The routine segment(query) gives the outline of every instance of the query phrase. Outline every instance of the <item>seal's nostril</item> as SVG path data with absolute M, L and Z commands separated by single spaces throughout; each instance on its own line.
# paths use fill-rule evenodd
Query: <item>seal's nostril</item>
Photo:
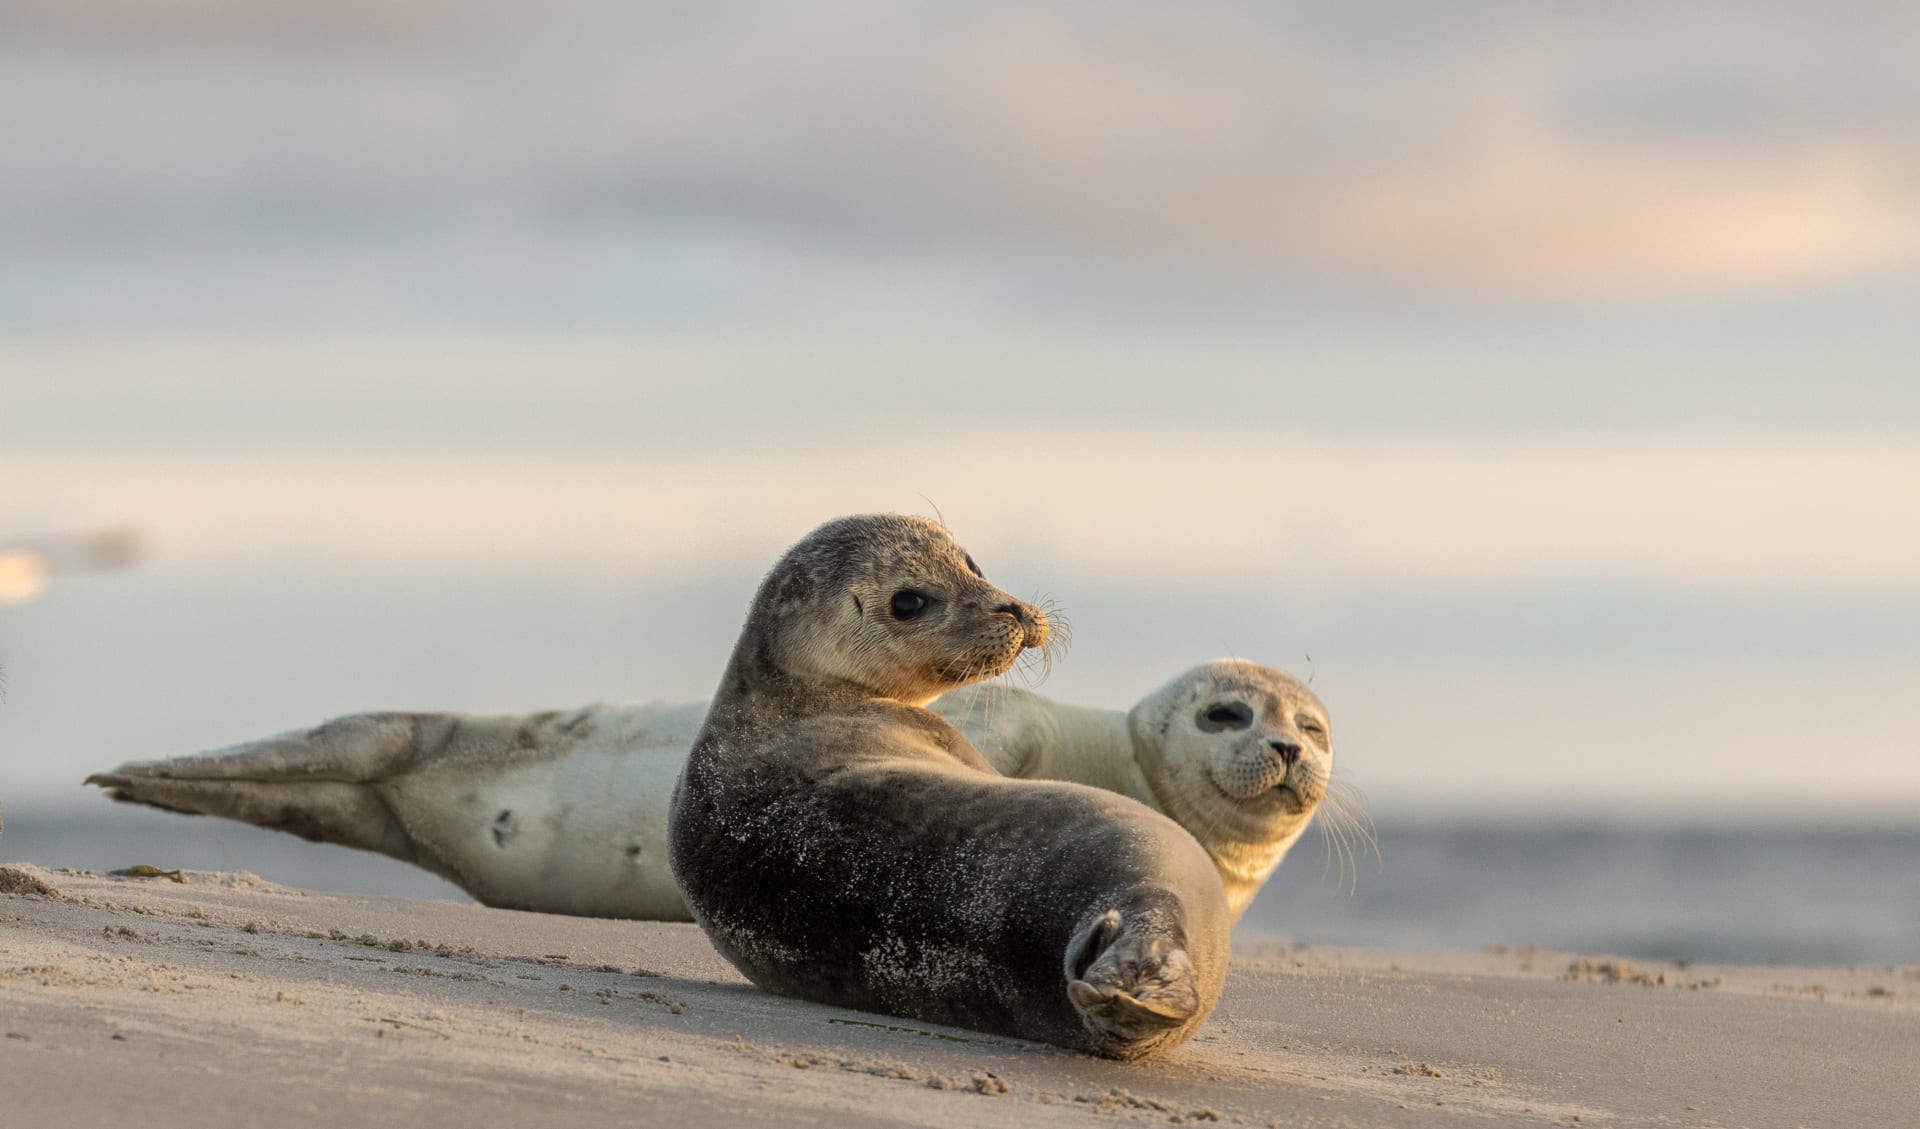
M 1270 747 L 1278 754 L 1281 760 L 1286 766 L 1291 767 L 1297 762 L 1300 754 L 1300 745 L 1282 740 L 1274 740 L 1269 742 Z
M 992 610 L 997 614 L 1007 614 L 1023 625 L 1029 623 L 1030 617 L 1025 606 L 1014 602 L 1010 602 L 997 606 Z

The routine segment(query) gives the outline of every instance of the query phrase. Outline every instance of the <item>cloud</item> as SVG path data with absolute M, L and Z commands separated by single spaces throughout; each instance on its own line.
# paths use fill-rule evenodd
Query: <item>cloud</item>
M 1180 66 L 1140 65 L 1141 52 L 1106 51 L 1061 25 L 989 40 L 974 68 L 987 92 L 979 131 L 994 136 L 1009 212 L 1027 211 L 1037 230 L 1077 231 L 1091 242 L 1253 266 L 1390 280 L 1416 288 L 1497 295 L 1668 296 L 1762 289 L 1863 276 L 1913 263 L 1920 248 L 1920 128 L 1830 129 L 1786 136 L 1749 128 L 1675 138 L 1644 120 L 1635 128 L 1582 130 L 1562 116 L 1563 87 L 1592 59 L 1568 44 L 1493 39 L 1464 60 L 1392 80 L 1397 102 L 1386 107 L 1354 89 L 1374 77 L 1372 67 L 1307 53 L 1270 60 L 1236 50 Z
M 1573 296 L 1660 298 L 1772 289 L 1857 278 L 1904 267 L 1920 247 L 1920 214 L 1911 195 L 1902 192 L 1887 154 L 1845 143 L 1703 154 L 1646 145 L 1577 146 L 1540 135 L 1496 142 L 1470 167 L 1429 175 L 1384 176 L 1343 187 L 1301 214 L 1293 239 L 1331 268 L 1370 271 L 1418 284 L 1510 295 L 1544 291 Z
M 44 108 L 0 128 L 0 243 L 254 241 L 271 253 L 272 232 L 311 231 L 386 244 L 392 234 L 462 226 L 690 229 L 896 256 L 972 253 L 1002 267 L 1050 254 L 1149 271 L 1170 263 L 1482 298 L 1668 298 L 1811 286 L 1912 268 L 1920 251 L 1920 91 L 1904 62 L 1920 44 L 1920 21 L 1875 17 L 1867 7 L 1806 20 L 1790 12 L 1738 12 L 1741 51 L 1729 51 L 1722 23 L 1663 8 L 1434 22 L 1414 4 L 1376 22 L 1289 9 L 1180 11 L 1141 7 L 861 6 L 826 16 L 763 5 L 725 8 L 510 5 L 488 19 L 433 12 L 390 36 L 359 6 L 350 33 L 301 34 L 303 3 L 263 32 L 248 8 L 207 2 L 165 35 L 105 0 L 62 22 L 29 4 L 38 32 L 0 48 L 0 97 Z
M 1546 584 L 1608 584 L 1753 597 L 1852 594 L 1912 597 L 1920 590 L 1920 528 L 1887 517 L 1920 491 L 1920 457 L 1911 444 L 1733 441 L 1478 443 L 1329 441 L 1302 434 L 1230 439 L 1191 433 L 1078 430 L 1031 443 L 998 428 L 872 436 L 857 445 L 764 441 L 625 455 L 574 456 L 507 452 L 117 455 L 111 452 L 0 454 L 0 475 L 40 520 L 72 527 L 129 521 L 150 533 L 155 566 L 199 572 L 289 567 L 482 575 L 578 573 L 645 580 L 705 575 L 716 568 L 757 569 L 819 521 L 846 511 L 940 509 L 965 542 L 1019 587 L 1167 583 L 1340 593 L 1372 591 L 1479 592 Z

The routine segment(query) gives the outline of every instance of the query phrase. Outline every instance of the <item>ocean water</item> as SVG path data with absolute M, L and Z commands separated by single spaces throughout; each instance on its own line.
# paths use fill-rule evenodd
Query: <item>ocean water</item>
M 1494 944 L 1521 945 L 1649 959 L 1816 964 L 1920 964 L 1920 822 L 1910 825 L 1802 827 L 1463 824 L 1388 821 L 1377 827 L 1378 857 L 1369 851 L 1344 870 L 1315 834 L 1299 844 L 1236 929 L 1238 940 L 1408 948 L 1475 949 Z M 416 868 L 378 856 L 223 821 L 102 803 L 9 807 L 0 860 L 102 870 L 143 863 L 161 867 L 252 871 L 274 882 L 322 891 L 468 900 L 460 890 Z
M 1896 964 L 1920 962 L 1920 823 L 1893 826 L 1471 825 L 1436 823 L 1382 824 L 1378 829 L 1379 856 L 1367 855 L 1343 879 L 1319 842 L 1299 844 L 1241 921 L 1237 935 L 1245 940 L 1282 939 L 1301 943 L 1459 949 L 1504 943 L 1655 959 L 1757 963 Z

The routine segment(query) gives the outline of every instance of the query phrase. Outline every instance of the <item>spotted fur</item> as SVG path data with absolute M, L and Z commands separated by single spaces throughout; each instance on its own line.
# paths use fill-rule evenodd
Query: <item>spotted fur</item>
M 677 788 L 669 820 L 669 860 L 688 905 L 716 948 L 763 989 L 829 1003 L 1036 1039 L 1120 1059 L 1159 1053 L 1190 1036 L 1212 1008 L 1225 973 L 1228 915 L 1220 879 L 1194 839 L 1166 817 L 1122 796 L 1081 785 L 1006 779 L 952 726 L 921 706 L 945 690 L 999 673 L 1050 633 L 1044 614 L 987 584 L 942 527 L 921 519 L 881 515 L 832 521 L 795 546 L 767 575 Z M 929 592 L 937 613 L 901 623 L 887 612 L 889 597 L 904 589 Z

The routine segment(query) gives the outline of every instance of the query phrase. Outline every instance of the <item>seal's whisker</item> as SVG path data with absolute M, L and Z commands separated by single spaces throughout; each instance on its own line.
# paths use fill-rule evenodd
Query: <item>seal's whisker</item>
M 1321 806 L 1327 817 L 1318 823 L 1323 849 L 1326 853 L 1323 869 L 1337 865 L 1336 880 L 1339 885 L 1348 886 L 1350 894 L 1354 892 L 1357 881 L 1357 865 L 1353 865 L 1350 877 L 1349 865 L 1353 864 L 1353 852 L 1349 833 L 1350 824 L 1336 809 L 1329 792 L 1324 798 Z
M 1049 627 L 1047 640 L 1039 647 L 1023 653 L 1017 663 L 1019 677 L 1028 690 L 1036 689 L 1050 677 L 1054 662 L 1064 655 L 1070 645 L 1072 633 L 1071 625 L 1058 603 L 1050 597 L 1036 597 L 1032 602 L 1047 619 Z
M 1049 639 L 1042 649 L 1051 649 L 1063 655 L 1070 647 L 1073 629 L 1065 607 L 1058 599 L 1050 595 L 1040 594 L 1031 601 L 1049 620 Z
M 994 733 L 996 717 L 1001 703 L 1012 689 L 1004 673 L 993 679 L 980 683 L 976 689 L 970 692 L 967 701 L 968 708 L 978 720 L 978 731 L 982 733 Z M 984 756 L 987 750 L 981 750 Z
M 1371 850 L 1379 864 L 1380 854 L 1374 827 L 1364 810 L 1362 794 L 1357 787 L 1342 777 L 1329 781 L 1322 807 L 1328 816 L 1321 826 L 1323 843 L 1331 856 L 1336 853 L 1340 856 L 1340 881 L 1349 887 L 1350 895 L 1357 891 L 1359 867 L 1358 857 L 1361 850 Z M 1347 875 L 1349 864 L 1352 868 L 1351 878 Z M 1356 851 L 1356 839 L 1361 849 Z
M 1331 820 L 1322 820 L 1318 826 L 1323 855 L 1321 879 L 1325 881 L 1326 873 L 1340 857 L 1339 848 L 1338 831 Z M 1345 885 L 1345 872 L 1342 866 L 1337 880 L 1340 885 Z
M 1034 690 L 1051 675 L 1053 654 L 1047 645 L 1040 648 L 1023 652 L 1007 672 L 1011 679 L 1016 680 L 1029 690 Z
M 1330 820 L 1328 824 L 1333 831 L 1338 843 L 1341 857 L 1340 868 L 1340 882 L 1347 886 L 1350 897 L 1357 893 L 1358 867 L 1347 825 L 1337 820 Z
M 1355 835 L 1374 855 L 1377 863 L 1382 862 L 1377 840 L 1376 828 L 1366 808 L 1364 791 L 1356 784 L 1344 777 L 1335 777 L 1329 781 L 1328 794 L 1331 810 L 1336 818 L 1348 825 Z

